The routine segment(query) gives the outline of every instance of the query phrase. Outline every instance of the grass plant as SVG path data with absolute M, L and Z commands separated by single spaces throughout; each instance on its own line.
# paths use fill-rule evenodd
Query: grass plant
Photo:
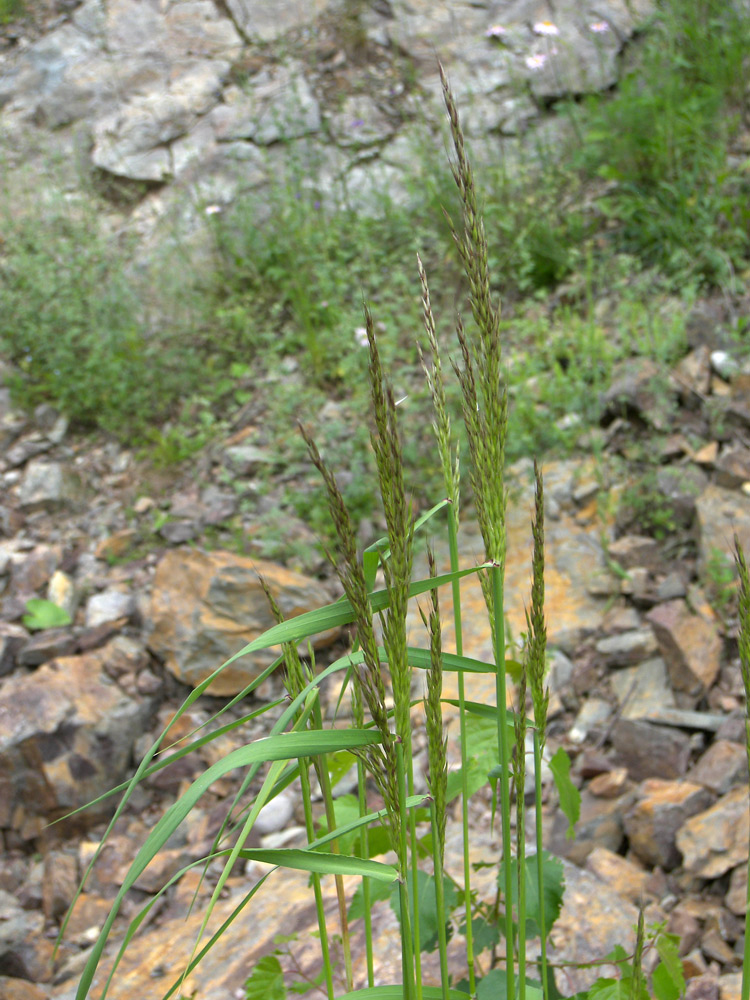
M 286 669 L 287 700 L 267 708 L 280 711 L 267 737 L 238 747 L 203 772 L 157 820 L 132 863 L 82 973 L 76 998 L 88 997 L 116 917 L 139 875 L 182 825 L 214 781 L 236 770 L 245 776 L 209 856 L 180 871 L 130 922 L 110 976 L 99 995 L 105 997 L 125 948 L 161 895 L 189 869 L 214 862 L 222 868 L 185 970 L 163 997 L 175 995 L 197 964 L 266 883 L 266 874 L 244 894 L 223 924 L 208 937 L 211 915 L 234 867 L 251 859 L 310 873 L 321 944 L 320 968 L 310 975 L 331 1000 L 456 1000 L 497 997 L 555 1000 L 560 996 L 545 945 L 563 900 L 562 865 L 542 851 L 541 756 L 546 736 L 543 477 L 537 465 L 533 524 L 532 584 L 524 658 L 513 711 L 503 619 L 506 493 L 503 476 L 508 396 L 501 349 L 499 304 L 492 290 L 483 222 L 455 103 L 446 78 L 442 77 L 454 153 L 452 168 L 462 207 L 461 222 L 451 224 L 468 285 L 474 335 L 456 318 L 459 353 L 452 366 L 463 399 L 463 420 L 469 444 L 469 482 L 486 552 L 478 565 L 460 568 L 458 540 L 459 469 L 445 399 L 443 373 L 425 266 L 417 264 L 429 360 L 423 359 L 431 400 L 445 497 L 416 518 L 405 481 L 402 442 L 404 422 L 382 362 L 374 315 L 364 307 L 373 419 L 372 446 L 387 535 L 359 554 L 353 522 L 338 482 L 305 422 L 300 429 L 313 464 L 320 473 L 337 546 L 331 557 L 345 594 L 339 601 L 292 619 L 279 622 L 226 663 L 254 650 L 281 646 L 282 656 L 216 714 L 205 734 L 194 733 L 182 747 L 167 747 L 165 731 L 147 753 L 132 779 L 113 791 L 124 792 L 101 846 L 141 780 L 262 712 L 265 707 L 215 729 L 226 709 L 241 703 L 280 664 Z M 620 979 L 604 979 L 579 997 L 646 997 L 650 988 L 659 1000 L 672 1000 L 683 988 L 675 941 L 659 927 L 646 929 L 640 917 L 634 955 L 620 948 L 605 958 L 618 968 Z M 470 795 L 499 784 L 500 851 L 495 902 L 478 899 L 468 880 L 472 831 L 467 818 Z M 298 781 L 305 815 L 306 843 L 299 848 L 249 848 L 248 839 L 261 808 L 292 781 Z M 468 658 L 460 647 L 460 578 L 480 574 L 493 638 L 490 662 Z M 382 899 L 389 899 L 400 923 L 402 977 L 391 986 L 374 986 L 377 967 L 370 912 Z M 354 625 L 357 639 L 351 650 L 321 670 L 301 661 L 298 650 L 308 637 L 337 625 Z M 336 756 L 345 750 L 358 760 L 358 789 L 353 818 L 342 823 L 332 796 Z M 462 685 L 455 706 L 441 694 L 445 672 L 457 670 L 460 682 L 475 672 L 495 676 L 495 705 L 470 702 Z M 424 671 L 428 763 L 427 794 L 417 794 L 412 735 L 423 699 L 413 697 L 413 681 Z M 287 996 L 278 953 L 261 959 L 246 984 L 248 1000 Z M 446 531 L 451 567 L 441 575 L 430 552 L 426 578 L 413 579 L 414 537 Z M 320 696 L 330 678 L 338 674 L 352 693 L 352 719 L 324 719 Z M 527 732 L 532 733 L 535 785 L 536 851 L 527 855 L 524 816 Z M 445 828 L 451 800 L 462 796 L 463 862 L 455 872 L 445 858 Z M 578 794 L 569 778 L 570 762 L 561 748 L 549 763 L 571 828 L 577 818 Z M 323 876 L 333 875 L 344 968 L 341 984 L 331 948 L 332 927 L 325 916 Z M 452 783 L 447 776 L 446 710 L 459 712 L 461 773 Z M 408 602 L 425 597 L 426 648 L 407 646 Z M 446 651 L 442 639 L 440 590 L 451 586 L 458 650 Z M 365 920 L 367 973 L 355 973 L 348 928 L 361 914 Z M 316 835 L 309 769 L 313 768 L 322 794 L 326 831 Z M 436 947 L 439 953 L 439 983 L 428 984 L 421 957 Z M 221 665 L 188 696 L 175 718 L 187 712 L 227 664 Z M 641 962 L 646 947 L 654 946 L 661 957 L 649 984 Z M 356 876 L 363 881 L 350 903 L 344 896 L 342 876 Z M 368 810 L 365 788 L 377 789 L 383 808 Z M 542 954 L 533 958 L 528 944 L 539 937 Z M 465 945 L 447 953 L 449 936 Z M 514 812 L 517 838 L 510 837 Z M 534 712 L 527 715 L 526 691 Z M 479 947 L 491 957 L 480 961 Z

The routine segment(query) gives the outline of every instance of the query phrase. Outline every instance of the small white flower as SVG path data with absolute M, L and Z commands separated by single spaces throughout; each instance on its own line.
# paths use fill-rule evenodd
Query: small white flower
M 605 21 L 599 21 L 589 23 L 589 30 L 595 33 L 600 34 L 605 33 L 610 30 L 609 24 Z
M 550 21 L 540 21 L 533 24 L 533 32 L 538 35 L 551 36 L 558 36 L 560 33 L 558 27 Z
M 485 32 L 485 36 L 489 38 L 503 38 L 507 33 L 507 28 L 500 24 L 496 24 L 489 27 Z
M 367 329 L 363 327 L 356 328 L 354 333 L 355 339 L 358 345 L 362 347 L 367 347 L 369 342 L 368 343 Z
M 205 215 L 211 215 L 220 214 L 222 211 L 222 206 L 215 204 L 211 204 L 213 205 L 208 205 L 205 209 Z
M 540 69 L 544 66 L 547 59 L 546 54 L 540 53 L 527 56 L 525 59 L 525 63 L 528 68 L 534 70 Z

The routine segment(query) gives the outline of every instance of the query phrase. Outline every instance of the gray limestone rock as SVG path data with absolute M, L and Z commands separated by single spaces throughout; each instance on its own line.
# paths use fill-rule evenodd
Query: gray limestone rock
M 45 823 L 91 801 L 121 780 L 130 763 L 132 746 L 152 710 L 149 701 L 138 702 L 125 695 L 102 671 L 108 655 L 106 648 L 80 656 L 62 657 L 29 675 L 20 674 L 7 679 L 0 694 L 0 827 L 12 827 L 23 840 L 38 837 Z M 79 825 L 93 822 L 114 807 L 114 799 L 76 818 Z
M 83 491 L 80 479 L 75 473 L 60 462 L 49 462 L 41 460 L 32 460 L 26 467 L 19 488 L 19 505 L 26 511 L 41 509 L 49 511 L 60 509 L 76 509 L 83 499 Z

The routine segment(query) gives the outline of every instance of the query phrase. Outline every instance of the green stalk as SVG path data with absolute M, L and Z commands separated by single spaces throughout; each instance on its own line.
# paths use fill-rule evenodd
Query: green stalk
M 351 944 L 348 923 L 346 895 L 342 875 L 335 875 L 335 881 L 341 930 L 346 987 L 348 992 L 353 991 L 353 971 L 351 953 Z M 319 755 L 314 763 L 323 798 L 326 818 L 329 831 L 336 830 L 336 818 L 329 772 L 327 766 L 327 759 L 325 755 Z M 314 725 L 316 729 L 323 730 L 322 717 L 318 698 L 316 699 L 314 713 Z M 331 841 L 330 849 L 332 853 L 339 853 L 338 840 Z
M 333 975 L 320 879 L 318 873 L 312 873 L 312 880 L 314 891 L 316 911 L 321 944 L 328 1000 L 334 1000 L 334 992 Z M 315 839 L 315 834 L 311 802 L 311 793 L 309 775 L 309 769 L 310 763 L 308 759 L 300 759 L 299 764 L 306 833 L 309 844 Z
M 415 1000 L 415 981 L 414 954 L 408 886 L 407 851 L 407 827 L 406 804 L 407 793 L 404 760 L 403 744 L 400 740 L 396 740 L 395 748 L 396 752 L 398 799 L 400 813 L 399 836 L 399 860 L 400 880 L 399 889 L 401 916 L 403 1000 Z
M 496 691 L 498 731 L 498 749 L 501 768 L 500 782 L 501 794 L 501 824 L 503 847 L 503 880 L 505 903 L 506 970 L 506 995 L 510 998 L 515 997 L 514 974 L 514 943 L 512 901 L 512 872 L 511 861 L 509 753 L 507 730 L 505 646 L 503 575 L 502 567 L 496 566 L 489 570 L 492 580 L 495 627 L 494 634 L 495 641 Z
M 538 729 L 535 726 L 533 734 L 534 765 L 535 771 L 535 800 L 537 883 L 539 887 L 543 887 L 543 856 L 542 793 L 541 771 L 542 767 L 542 755 Z M 549 1000 L 546 930 L 546 921 L 544 909 L 544 893 L 539 891 L 539 908 L 541 943 L 540 970 L 543 989 L 544 1000 Z
M 463 872 L 465 892 L 466 948 L 466 958 L 468 967 L 470 995 L 474 996 L 476 992 L 476 983 L 470 889 L 471 879 L 469 821 L 468 762 L 465 699 L 465 683 L 463 671 L 458 671 L 459 722 L 460 734 L 462 815 Z M 455 629 L 455 642 L 457 655 L 463 655 L 463 643 L 460 586 L 460 580 L 454 580 L 452 584 L 453 613 Z M 451 572 L 457 571 L 459 567 L 456 511 L 453 505 L 448 507 L 448 526 Z
M 374 963 L 372 933 L 372 924 L 370 890 L 370 882 L 369 878 L 362 878 L 362 884 L 365 930 L 365 941 L 368 987 L 374 987 Z M 357 758 L 358 798 L 360 816 L 367 815 L 366 786 L 367 775 L 363 760 Z M 361 696 L 358 687 L 353 684 L 352 691 L 353 713 L 356 728 L 364 728 L 364 712 Z M 360 833 L 360 857 L 369 858 L 369 836 L 368 827 L 364 826 Z
M 449 976 L 447 960 L 447 943 L 445 905 L 443 879 L 443 865 L 441 855 L 441 849 L 435 804 L 434 799 L 430 806 L 431 827 L 432 831 L 435 889 L 437 921 L 438 927 L 438 942 L 443 1000 L 449 1000 Z
M 516 793 L 517 853 L 518 888 L 517 923 L 518 928 L 519 1000 L 525 1000 L 526 994 L 526 890 L 525 810 L 525 801 L 524 797 L 526 766 L 525 748 L 527 723 L 526 714 L 526 687 L 528 664 L 524 664 L 524 669 L 519 686 L 517 714 L 515 720 L 515 745 L 516 755 L 514 763 L 514 780 Z
M 416 823 L 415 813 L 412 809 L 409 813 L 410 849 L 411 857 L 412 884 L 413 888 L 412 895 L 413 918 L 412 929 L 416 985 L 416 1000 L 422 1000 L 422 978 L 418 882 L 419 860 L 417 846 Z M 408 795 L 414 795 L 413 763 L 410 752 L 407 769 L 408 773 Z

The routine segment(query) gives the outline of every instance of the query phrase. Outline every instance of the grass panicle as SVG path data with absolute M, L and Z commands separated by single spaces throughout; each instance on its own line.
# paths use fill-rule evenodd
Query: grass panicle
M 81 976 L 76 1000 L 89 996 L 124 897 L 215 782 L 239 770 L 238 791 L 208 857 L 185 868 L 134 916 L 100 998 L 105 998 L 125 948 L 163 892 L 197 864 L 222 866 L 190 958 L 167 997 L 185 985 L 186 977 L 264 885 L 265 874 L 204 943 L 201 939 L 235 864 L 254 860 L 310 873 L 321 944 L 321 965 L 306 980 L 316 979 L 332 1000 L 342 977 L 349 1000 L 387 995 L 395 1000 L 460 1000 L 467 997 L 552 998 L 559 996 L 545 948 L 563 904 L 563 864 L 543 852 L 542 763 L 547 737 L 544 515 L 544 482 L 536 461 L 531 598 L 526 615 L 527 635 L 511 720 L 506 670 L 519 666 L 506 658 L 505 583 L 507 497 L 504 472 L 511 402 L 524 419 L 537 407 L 509 389 L 514 333 L 525 330 L 522 318 L 501 322 L 499 300 L 489 269 L 498 260 L 485 226 L 456 104 L 441 66 L 440 70 L 454 155 L 451 167 L 459 204 L 449 228 L 468 290 L 471 320 L 456 319 L 457 354 L 446 371 L 456 376 L 470 465 L 467 498 L 473 505 L 484 545 L 484 561 L 461 570 L 458 535 L 460 486 L 458 456 L 425 263 L 417 257 L 425 350 L 419 352 L 431 400 L 437 457 L 428 488 L 445 491 L 414 520 L 403 426 L 387 372 L 398 355 L 365 305 L 364 320 L 346 359 L 353 394 L 370 375 L 371 463 L 377 482 L 357 487 L 381 503 L 387 536 L 358 554 L 355 510 L 331 471 L 341 456 L 300 428 L 311 461 L 322 477 L 333 562 L 345 597 L 285 622 L 268 587 L 264 584 L 277 624 L 232 657 L 281 645 L 287 697 L 268 706 L 278 712 L 268 736 L 239 746 L 199 773 L 149 831 L 125 877 Z M 313 203 L 299 206 L 294 234 L 306 240 L 292 295 L 278 301 L 303 315 L 302 338 L 316 354 L 313 366 L 321 379 L 334 343 L 327 294 L 310 310 L 307 283 L 332 294 L 341 286 L 348 259 L 321 225 Z M 677 943 L 661 924 L 648 930 L 660 965 L 643 963 L 647 938 L 641 909 L 633 958 L 619 947 L 612 953 L 620 980 L 601 979 L 582 997 L 678 997 L 685 987 Z M 471 795 L 481 790 L 496 809 L 495 780 L 500 784 L 501 856 L 494 900 L 484 900 L 472 885 Z M 265 804 L 294 780 L 300 783 L 307 844 L 274 850 L 247 846 L 255 821 Z M 272 671 L 268 668 L 211 720 L 212 730 L 191 738 L 165 761 L 152 762 L 167 734 L 163 732 L 123 791 L 116 821 L 140 780 L 257 717 L 261 709 L 225 726 L 216 724 L 221 714 L 252 692 Z M 492 636 L 492 655 L 487 664 L 464 654 L 459 581 L 478 572 Z M 400 922 L 401 981 L 380 989 L 375 914 L 387 894 Z M 736 540 L 736 565 L 739 576 L 739 655 L 748 708 L 747 735 L 750 774 L 750 579 L 743 551 Z M 414 793 L 412 673 L 423 668 L 429 795 Z M 357 646 L 320 669 L 300 655 L 306 640 L 334 626 L 356 627 Z M 444 509 L 451 571 L 437 576 L 436 557 L 428 547 L 428 578 L 414 579 L 414 533 L 435 528 Z M 461 781 L 448 772 L 445 721 L 457 702 L 442 695 L 446 670 L 457 670 Z M 572 827 L 580 811 L 580 797 L 570 778 L 570 760 L 561 747 L 549 762 L 562 810 Z M 601 372 L 593 380 L 584 362 L 577 364 L 577 387 L 601 383 L 616 354 L 605 349 L 603 329 L 581 320 Z M 278 997 L 288 996 L 277 952 L 246 981 L 247 1000 L 266 1000 L 270 969 Z M 448 822 L 452 799 L 461 792 L 463 886 L 455 882 Z M 408 647 L 409 600 L 428 593 L 429 606 L 420 612 L 429 635 L 429 650 Z M 343 978 L 325 917 L 324 876 L 333 876 L 342 946 Z M 347 803 L 332 796 L 344 751 L 357 759 L 357 796 Z M 536 860 L 527 855 L 527 740 L 533 739 Z M 467 701 L 464 681 L 474 672 L 495 677 L 495 705 Z M 349 926 L 364 918 L 367 988 L 359 990 Z M 441 608 L 438 588 L 451 584 L 456 653 L 443 649 L 445 600 Z M 293 238 L 277 248 L 269 239 L 260 276 L 279 274 L 279 259 L 293 259 Z M 540 355 L 558 387 L 565 384 L 565 369 L 539 326 Z M 327 285 L 315 284 L 316 253 L 325 251 L 339 270 Z M 341 695 L 332 719 L 324 718 L 323 686 L 342 677 Z M 540 982 L 527 977 L 529 937 L 541 937 Z M 750 910 L 748 906 L 742 998 L 750 1000 Z M 421 954 L 439 949 L 439 985 L 431 982 Z M 202 695 L 225 664 L 188 696 L 176 720 Z M 346 685 L 351 685 L 352 723 L 341 718 Z M 347 904 L 344 878 L 353 875 L 361 887 Z M 383 801 L 372 812 L 367 799 L 376 790 Z M 386 672 L 392 681 L 393 707 L 387 697 Z M 382 645 L 378 644 L 375 614 L 380 614 Z M 382 571 L 386 588 L 376 589 L 377 571 Z M 311 768 L 321 794 L 313 797 Z M 580 340 L 565 348 L 574 356 Z

